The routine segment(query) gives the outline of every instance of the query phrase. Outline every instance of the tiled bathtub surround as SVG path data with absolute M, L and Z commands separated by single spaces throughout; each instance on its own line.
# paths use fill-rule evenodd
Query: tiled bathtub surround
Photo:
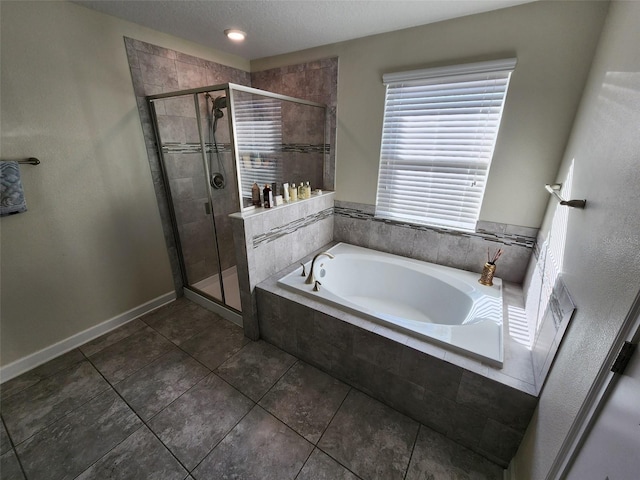
M 278 278 L 295 269 L 295 265 L 264 281 L 256 288 L 260 323 L 260 335 L 265 340 L 344 381 L 497 463 L 506 466 L 516 452 L 537 403 L 530 354 L 528 349 L 511 336 L 509 323 L 514 320 L 512 313 L 524 310 L 520 287 L 504 284 L 505 354 L 503 369 L 498 369 L 382 326 L 360 316 L 348 314 L 336 308 L 283 289 L 277 283 Z
M 375 206 L 341 201 L 335 201 L 335 214 L 334 240 L 356 245 L 474 272 L 481 273 L 487 257 L 487 248 L 494 250 L 502 247 L 504 253 L 497 265 L 496 276 L 510 282 L 522 284 L 535 241 L 537 229 L 489 222 L 478 222 L 476 233 L 462 232 L 390 221 L 374 217 Z
M 331 214 L 335 196 L 334 192 L 326 192 L 319 196 L 314 195 L 309 199 L 295 202 L 270 209 L 258 209 L 231 215 L 236 252 L 245 335 L 252 339 L 259 339 L 259 333 L 255 287 L 260 282 L 331 241 L 334 233 L 334 220 Z

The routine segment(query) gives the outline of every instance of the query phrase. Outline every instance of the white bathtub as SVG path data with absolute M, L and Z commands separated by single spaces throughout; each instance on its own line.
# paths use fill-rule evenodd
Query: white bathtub
M 341 242 L 328 250 L 335 258 L 324 256 L 317 258 L 314 277 L 321 282 L 320 291 L 313 291 L 313 285 L 305 285 L 305 277 L 301 276 L 302 267 L 277 281 L 281 286 L 350 311 L 359 313 L 376 322 L 429 341 L 433 341 L 452 350 L 502 366 L 503 356 L 502 290 L 500 279 L 495 278 L 493 287 L 483 286 L 477 282 L 480 275 L 448 267 L 428 263 L 347 244 Z M 312 266 L 310 261 L 305 265 L 307 274 Z

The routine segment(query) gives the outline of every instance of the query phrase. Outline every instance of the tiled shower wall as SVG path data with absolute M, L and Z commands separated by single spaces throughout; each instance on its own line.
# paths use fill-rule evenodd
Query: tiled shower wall
M 326 190 L 335 190 L 335 142 L 338 68 L 338 58 L 334 57 L 301 64 L 288 66 L 251 73 L 251 82 L 253 87 L 318 103 L 327 104 L 327 122 L 325 130 L 327 134 L 325 141 L 328 145 L 329 154 L 322 173 L 322 184 L 312 183 L 312 188 L 322 188 Z M 317 153 L 296 153 L 285 156 L 285 162 L 291 163 L 296 161 L 296 166 L 292 168 L 296 178 L 287 180 L 297 183 L 301 180 L 308 181 L 313 172 L 304 172 L 305 165 L 312 165 L 313 161 L 310 155 L 317 156 Z M 300 128 L 316 128 L 314 119 L 310 119 L 306 126 L 301 124 Z M 295 115 L 296 111 L 290 111 L 290 115 Z M 295 143 L 295 134 L 291 140 Z M 294 124 L 297 122 L 286 122 Z
M 533 249 L 538 229 L 497 223 L 479 221 L 476 233 L 469 233 L 383 220 L 374 218 L 375 206 L 341 201 L 336 201 L 335 210 L 334 241 L 341 241 L 386 252 L 474 272 L 481 273 L 484 264 L 487 260 L 487 248 L 493 251 L 499 248 L 505 250 L 497 265 L 496 276 L 513 283 L 522 284 Z
M 155 190 L 172 268 L 176 290 L 180 291 L 182 284 L 177 249 L 173 235 L 168 201 L 164 187 L 152 121 L 145 96 L 230 82 L 250 86 L 250 74 L 244 71 L 129 38 L 124 38 L 140 117 Z M 176 141 L 195 141 L 195 110 L 179 100 L 163 103 L 164 111 L 157 112 L 163 115 L 163 133 Z M 220 190 L 223 194 L 217 203 L 220 221 L 218 226 L 221 256 L 235 263 L 232 233 L 227 214 L 238 210 L 234 200 L 225 198 L 234 194 L 229 190 Z M 202 169 L 177 168 L 175 172 L 178 176 L 173 180 L 180 183 L 185 198 L 198 199 L 202 197 Z M 189 231 L 190 250 L 205 252 L 211 251 L 211 235 L 203 229 L 211 230 L 210 221 L 197 221 L 181 227 Z M 198 154 L 178 154 L 177 163 L 197 162 L 199 167 L 203 166 Z M 195 270 L 199 268 L 196 264 L 204 262 L 204 258 L 185 259 L 193 262 Z M 228 168 L 227 176 L 234 170 Z

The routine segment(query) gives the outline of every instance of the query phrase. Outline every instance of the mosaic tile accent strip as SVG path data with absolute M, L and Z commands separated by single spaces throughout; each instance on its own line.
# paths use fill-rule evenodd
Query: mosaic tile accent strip
M 330 150 L 330 144 L 324 144 L 314 145 L 310 144 L 282 144 L 281 151 L 287 153 L 307 153 L 311 154 L 316 153 L 322 153 L 327 154 Z M 176 143 L 168 142 L 162 145 L 162 149 L 163 153 L 176 154 L 185 154 L 200 153 L 201 149 L 200 143 Z M 221 153 L 228 153 L 232 152 L 231 143 L 218 143 L 218 148 Z M 205 143 L 206 152 L 212 151 L 213 147 L 212 143 Z
M 192 154 L 201 152 L 201 147 L 200 143 L 172 143 L 168 142 L 162 145 L 162 152 L 168 154 Z M 232 153 L 231 143 L 218 143 L 218 149 L 220 153 Z M 207 153 L 213 151 L 213 145 L 210 143 L 205 143 L 205 148 Z
M 282 144 L 282 152 L 291 153 L 321 153 L 328 154 L 330 151 L 330 144 L 321 144 L 317 145 L 309 144 L 297 144 Z
M 319 221 L 332 216 L 335 208 L 331 207 L 314 214 L 301 218 L 295 220 L 284 225 L 272 229 L 267 232 L 254 236 L 252 240 L 253 246 L 254 249 L 263 244 L 271 242 L 279 238 L 315 223 Z
M 488 241 L 527 248 L 532 250 L 536 242 L 536 238 L 527 236 L 504 233 L 495 233 L 483 231 L 471 232 L 463 232 L 449 229 L 430 226 L 413 224 L 405 222 L 397 221 L 375 217 L 374 213 L 369 213 L 358 209 L 341 207 L 335 206 L 335 215 L 351 218 L 380 222 L 421 231 L 434 231 L 440 233 L 457 236 L 481 238 Z

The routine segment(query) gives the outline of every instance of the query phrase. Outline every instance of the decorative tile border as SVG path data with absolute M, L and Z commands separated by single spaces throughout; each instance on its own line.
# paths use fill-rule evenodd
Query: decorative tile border
M 168 154 L 192 154 L 201 152 L 201 147 L 200 143 L 171 143 L 167 142 L 162 147 L 162 152 Z M 218 143 L 218 151 L 221 153 L 232 153 L 231 143 Z M 207 153 L 214 151 L 212 143 L 205 143 L 205 149 Z
M 253 247 L 254 249 L 263 244 L 271 242 L 281 237 L 313 224 L 319 221 L 332 216 L 335 208 L 331 207 L 314 214 L 301 218 L 295 220 L 284 225 L 272 229 L 267 232 L 257 235 L 252 238 Z
M 291 153 L 321 153 L 328 154 L 330 151 L 330 144 L 297 144 L 282 144 L 282 152 Z
M 281 151 L 285 153 L 307 153 L 311 154 L 318 153 L 329 153 L 330 149 L 330 144 L 319 144 L 315 145 L 309 144 L 281 144 Z M 175 143 L 167 142 L 162 147 L 163 153 L 172 154 L 187 154 L 200 153 L 201 149 L 200 143 Z M 228 153 L 232 152 L 231 144 L 218 142 L 218 150 L 222 153 Z M 213 143 L 205 143 L 206 152 L 213 151 Z
M 420 231 L 433 231 L 450 235 L 466 237 L 474 237 L 493 242 L 532 249 L 536 243 L 536 237 L 505 233 L 494 233 L 481 230 L 476 232 L 463 232 L 454 230 L 423 225 L 419 225 L 375 217 L 375 214 L 353 208 L 339 207 L 334 207 L 335 215 L 351 218 L 379 222 Z

